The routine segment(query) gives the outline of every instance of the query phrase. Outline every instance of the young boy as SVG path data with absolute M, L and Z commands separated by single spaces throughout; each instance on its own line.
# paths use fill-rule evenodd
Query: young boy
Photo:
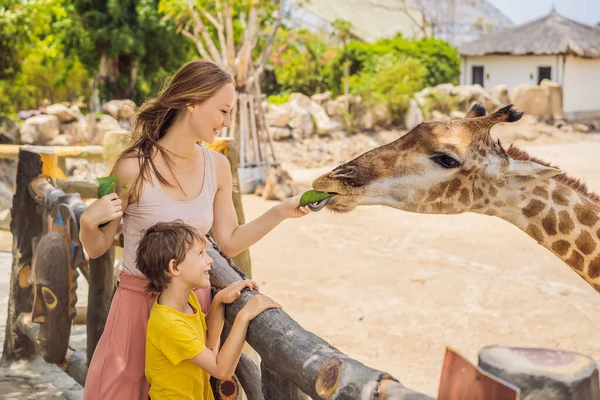
M 281 307 L 276 302 L 263 295 L 254 296 L 238 314 L 228 338 L 217 353 L 217 349 L 224 322 L 224 304 L 230 304 L 240 296 L 243 289 L 259 289 L 254 281 L 246 280 L 234 283 L 216 294 L 206 318 L 202 312 L 197 299 L 192 290 L 196 288 L 207 288 L 210 284 L 210 271 L 212 260 L 205 251 L 206 241 L 195 228 L 177 220 L 172 222 L 160 222 L 147 229 L 138 246 L 136 257 L 137 266 L 150 282 L 146 290 L 160 292 L 151 311 L 147 329 L 145 374 L 151 386 L 149 394 L 152 400 L 176 399 L 212 400 L 213 396 L 209 382 L 209 375 L 222 379 L 231 378 L 240 357 L 249 322 L 266 309 Z

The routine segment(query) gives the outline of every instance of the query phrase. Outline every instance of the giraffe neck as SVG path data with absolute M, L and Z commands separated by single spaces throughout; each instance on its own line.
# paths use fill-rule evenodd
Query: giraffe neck
M 522 189 L 512 194 L 514 198 L 508 199 L 504 205 L 496 202 L 497 206 L 480 211 L 489 215 L 496 215 L 518 227 L 561 259 L 600 293 L 600 205 L 590 197 L 583 194 L 557 179 L 551 179 L 533 188 Z

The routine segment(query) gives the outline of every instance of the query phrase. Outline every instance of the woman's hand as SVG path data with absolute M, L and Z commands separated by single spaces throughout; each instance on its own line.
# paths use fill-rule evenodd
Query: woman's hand
M 296 218 L 304 216 L 311 212 L 308 206 L 300 206 L 300 199 L 301 195 L 297 195 L 297 196 L 286 199 L 276 206 L 279 208 L 284 218 L 284 219 L 291 218 Z
M 116 193 L 113 193 L 106 195 L 95 201 L 85 210 L 81 218 L 91 227 L 94 227 L 121 217 L 123 215 L 122 208 L 122 201 Z

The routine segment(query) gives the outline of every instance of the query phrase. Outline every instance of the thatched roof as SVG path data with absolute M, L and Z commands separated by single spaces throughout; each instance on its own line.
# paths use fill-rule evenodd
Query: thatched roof
M 600 58 L 600 30 L 587 25 L 576 22 L 559 15 L 556 11 L 552 10 L 549 15 L 535 21 L 488 35 L 474 41 L 466 43 L 459 47 L 460 53 L 465 56 L 476 56 L 498 54 L 527 55 L 545 55 L 570 54 L 588 58 Z

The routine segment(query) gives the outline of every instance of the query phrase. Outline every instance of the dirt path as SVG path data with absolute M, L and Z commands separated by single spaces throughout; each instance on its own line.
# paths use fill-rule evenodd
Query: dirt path
M 287 311 L 307 329 L 316 333 L 343 351 L 368 365 L 391 373 L 407 386 L 436 395 L 445 346 L 450 346 L 476 363 L 478 351 L 488 345 L 547 347 L 582 352 L 600 361 L 600 343 L 597 339 L 600 326 L 600 296 L 556 257 L 516 228 L 500 219 L 472 214 L 452 216 L 432 216 L 412 214 L 376 206 L 360 208 L 351 214 L 341 216 L 322 211 L 301 219 L 287 221 L 251 249 L 255 276 L 264 291 L 282 303 Z M 587 182 L 592 189 L 600 193 L 600 142 L 596 136 L 585 140 L 529 147 L 532 154 L 558 165 L 565 171 Z M 253 196 L 245 196 L 244 205 L 247 218 L 254 218 L 275 204 Z M 304 170 L 295 172 L 296 177 L 310 178 L 316 173 Z

